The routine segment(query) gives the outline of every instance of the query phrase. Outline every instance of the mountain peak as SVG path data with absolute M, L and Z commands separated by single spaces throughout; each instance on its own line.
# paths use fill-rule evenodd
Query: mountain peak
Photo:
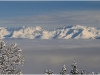
M 42 28 L 40 26 L 36 26 L 36 30 L 40 31 Z
M 76 27 L 85 27 L 87 26 L 80 25 L 76 25 Z
M 85 27 L 86 29 L 86 26 L 78 25 L 75 26 L 75 27 L 84 29 Z

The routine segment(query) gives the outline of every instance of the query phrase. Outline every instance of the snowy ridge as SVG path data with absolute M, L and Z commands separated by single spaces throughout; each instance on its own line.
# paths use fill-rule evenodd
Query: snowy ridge
M 100 39 L 100 29 L 98 29 L 94 27 L 90 27 L 78 25 L 74 26 L 64 26 L 50 31 L 50 30 L 43 29 L 39 26 L 33 27 L 27 27 L 25 26 L 17 28 L 10 28 L 4 27 L 0 27 L 0 38 L 20 38 L 25 39 L 23 38 L 32 39 L 72 39 L 70 38 L 75 39 Z

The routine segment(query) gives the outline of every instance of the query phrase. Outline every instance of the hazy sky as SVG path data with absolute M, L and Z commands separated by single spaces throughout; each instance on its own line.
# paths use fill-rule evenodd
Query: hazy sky
M 4 1 L 2 2 L 1 0 L 0 5 L 0 26 L 16 27 L 23 26 L 41 26 L 41 27 L 50 29 L 51 28 L 55 28 L 60 27 L 64 25 L 78 25 L 76 24 L 80 25 L 93 26 L 100 27 L 99 24 L 100 26 L 100 2 L 98 1 L 12 1 L 12 2 L 10 1 L 6 2 L 8 1 Z

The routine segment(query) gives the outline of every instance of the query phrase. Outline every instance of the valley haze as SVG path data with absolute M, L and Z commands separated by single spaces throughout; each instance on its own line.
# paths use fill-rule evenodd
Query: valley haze
M 65 64 L 68 71 L 68 72 L 65 73 L 69 73 L 72 68 L 71 66 L 73 62 L 74 58 L 77 63 L 78 67 L 77 67 L 79 71 L 80 69 L 80 68 L 87 71 L 90 75 L 92 71 L 93 72 L 97 73 L 100 72 L 100 40 L 92 39 L 67 39 L 69 40 L 63 39 L 54 39 L 56 40 L 52 39 L 47 40 L 43 39 L 5 39 L 3 40 L 7 42 L 7 44 L 16 42 L 21 49 L 22 49 L 22 53 L 25 57 L 26 61 L 24 65 L 21 68 L 21 69 L 24 75 L 25 74 L 44 74 L 44 71 L 47 69 L 51 69 L 55 74 L 59 74 L 60 71 L 63 65 Z

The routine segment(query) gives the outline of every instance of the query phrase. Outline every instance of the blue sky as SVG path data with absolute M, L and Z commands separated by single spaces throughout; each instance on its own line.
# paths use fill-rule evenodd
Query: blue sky
M 78 25 L 94 26 L 99 27 L 100 23 L 100 2 L 96 1 L 6 1 L 2 2 L 1 0 L 0 5 L 0 26 L 14 27 L 25 26 L 33 26 L 33 27 L 38 25 L 39 26 L 43 27 L 44 28 L 53 28 L 60 27 L 64 25 L 75 25 L 80 24 Z

